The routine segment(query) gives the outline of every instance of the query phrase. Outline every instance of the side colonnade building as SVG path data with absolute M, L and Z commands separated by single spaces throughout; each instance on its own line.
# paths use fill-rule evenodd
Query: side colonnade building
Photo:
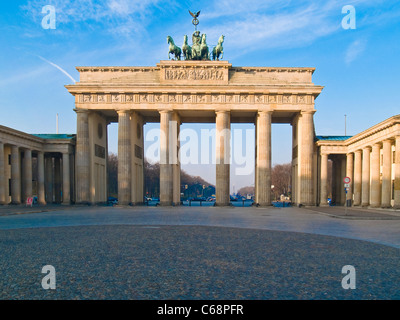
M 32 198 L 37 195 L 37 202 L 42 205 L 55 203 L 67 205 L 74 201 L 74 165 L 75 135 L 55 134 L 51 135 L 45 134 L 32 135 L 6 127 L 0 125 L 0 204 L 22 204 L 26 202 L 27 198 Z
M 331 189 L 332 201 L 343 206 L 346 201 L 351 201 L 352 205 L 357 206 L 379 208 L 393 208 L 400 209 L 400 115 L 396 115 L 352 137 L 335 137 L 317 136 L 318 160 L 319 165 L 318 180 L 319 197 L 318 201 L 321 206 L 327 206 L 328 189 Z M 328 183 L 328 161 L 332 161 L 332 179 L 330 187 Z M 348 176 L 351 180 L 347 194 L 345 192 L 343 178 Z

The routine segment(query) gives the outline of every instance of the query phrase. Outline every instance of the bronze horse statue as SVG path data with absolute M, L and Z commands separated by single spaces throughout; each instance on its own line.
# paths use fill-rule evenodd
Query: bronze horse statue
M 219 61 L 219 58 L 221 54 L 221 59 L 223 59 L 223 47 L 222 45 L 224 41 L 224 35 L 221 35 L 218 41 L 218 42 L 217 46 L 213 48 L 212 53 L 212 59 L 215 60 Z
M 184 37 L 184 42 L 182 46 L 182 50 L 185 60 L 191 60 L 192 58 L 192 47 L 188 45 L 188 37 L 186 34 Z
M 167 36 L 167 41 L 169 45 L 169 47 L 168 58 L 171 59 L 170 56 L 171 52 L 173 54 L 175 58 L 174 60 L 181 60 L 181 49 L 177 46 L 175 44 L 171 36 Z
M 203 34 L 201 38 L 200 52 L 201 54 L 201 60 L 210 60 L 210 57 L 209 50 L 208 46 L 206 42 L 206 34 Z

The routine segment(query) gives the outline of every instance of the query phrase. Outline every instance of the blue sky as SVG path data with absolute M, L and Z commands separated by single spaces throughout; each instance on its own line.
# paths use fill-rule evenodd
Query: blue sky
M 326 87 L 316 101 L 315 127 L 317 135 L 344 135 L 344 115 L 347 114 L 347 135 L 353 135 L 400 112 L 399 90 L 400 58 L 400 2 L 395 0 L 382 1 L 378 0 L 352 1 L 330 0 L 326 1 L 234 0 L 207 1 L 107 0 L 102 1 L 88 0 L 37 0 L 33 1 L 0 1 L 0 103 L 1 113 L 0 124 L 31 133 L 53 133 L 56 128 L 55 121 L 57 112 L 60 117 L 60 133 L 76 133 L 76 115 L 73 111 L 74 99 L 63 86 L 80 78 L 75 66 L 154 66 L 158 61 L 167 59 L 166 35 L 171 35 L 179 44 L 184 34 L 191 34 L 193 28 L 188 10 L 196 11 L 201 10 L 199 30 L 207 35 L 209 44 L 215 44 L 221 34 L 225 35 L 224 58 L 235 66 L 315 67 L 313 82 Z M 273 141 L 273 163 L 288 163 L 291 158 L 291 127 L 287 125 L 274 125 L 272 133 Z M 42 29 L 42 8 L 46 5 L 53 5 L 56 9 L 56 30 Z M 356 10 L 356 29 L 345 30 L 342 26 L 342 7 L 351 4 Z M 116 151 L 116 124 L 109 127 L 110 137 L 110 151 Z M 253 183 L 251 178 L 233 177 L 231 182 L 237 187 Z M 189 172 L 198 173 L 198 167 L 186 167 Z M 212 181 L 213 171 L 208 170 Z

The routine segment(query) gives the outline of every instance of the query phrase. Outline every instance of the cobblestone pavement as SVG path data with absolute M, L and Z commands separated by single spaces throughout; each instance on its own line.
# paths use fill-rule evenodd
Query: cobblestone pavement
M 353 219 L 337 219 L 332 216 L 340 214 L 333 212 L 320 214 L 309 209 L 289 208 L 190 208 L 152 208 L 68 207 L 51 211 L 25 214 L 3 214 L 0 218 L 0 299 L 366 299 L 400 299 L 400 272 L 399 267 L 400 249 L 400 220 L 390 220 L 384 216 L 379 220 Z M 43 290 L 41 283 L 43 276 L 41 270 L 44 265 L 53 265 L 56 271 L 56 290 Z M 341 272 L 344 265 L 353 265 L 356 270 L 356 290 L 343 290 L 341 283 L 344 276 Z M 395 212 L 387 216 L 397 218 Z

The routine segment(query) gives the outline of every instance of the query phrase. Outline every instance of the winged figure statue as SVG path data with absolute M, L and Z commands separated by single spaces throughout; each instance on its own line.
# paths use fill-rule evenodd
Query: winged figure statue
M 189 10 L 190 15 L 195 19 L 197 19 L 199 16 L 200 15 L 200 11 L 196 12 L 198 13 L 193 13 Z

